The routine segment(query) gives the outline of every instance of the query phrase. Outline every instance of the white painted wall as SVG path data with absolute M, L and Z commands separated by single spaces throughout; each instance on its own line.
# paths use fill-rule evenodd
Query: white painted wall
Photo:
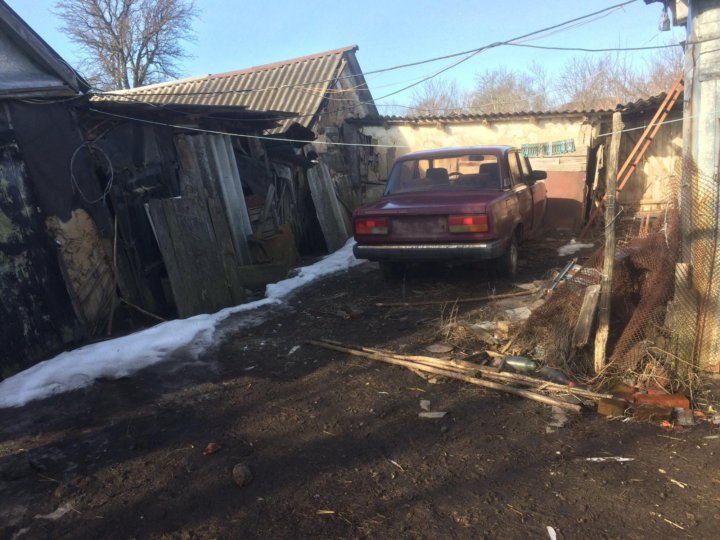
M 526 144 L 542 143 L 570 139 L 575 139 L 576 153 L 544 159 L 545 170 L 565 170 L 584 171 L 586 166 L 587 146 L 591 145 L 594 124 L 580 117 L 568 118 L 523 117 L 487 122 L 428 124 L 393 123 L 385 126 L 362 126 L 361 132 L 372 137 L 377 144 L 397 146 L 393 149 L 378 148 L 379 165 L 376 180 L 385 180 L 394 159 L 399 156 L 414 151 L 437 148 L 485 145 L 502 145 L 519 146 Z

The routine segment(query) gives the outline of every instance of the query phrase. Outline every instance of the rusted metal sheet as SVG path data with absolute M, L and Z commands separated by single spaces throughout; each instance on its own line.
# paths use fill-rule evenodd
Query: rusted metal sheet
M 549 228 L 563 228 L 578 229 L 582 223 L 585 197 L 586 173 L 582 171 L 548 171 L 546 180 L 547 194 L 547 205 L 544 225 Z
M 283 120 L 273 133 L 285 132 L 291 124 L 296 122 L 307 128 L 311 125 L 320 108 L 329 87 L 343 68 L 345 55 L 356 51 L 358 46 L 351 46 L 318 54 L 242 70 L 157 84 L 120 92 L 115 92 L 92 98 L 97 102 L 141 102 L 162 105 L 175 105 L 243 108 L 255 111 L 280 111 L 294 113 L 296 117 Z M 361 74 L 355 84 L 365 84 Z

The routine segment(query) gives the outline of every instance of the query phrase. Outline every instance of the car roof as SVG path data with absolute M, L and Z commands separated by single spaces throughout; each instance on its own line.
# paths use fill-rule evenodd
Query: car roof
M 413 159 L 418 159 L 434 157 L 451 157 L 461 155 L 480 153 L 503 154 L 515 148 L 510 146 L 494 145 L 496 146 L 474 146 L 450 148 L 444 148 L 425 150 L 408 153 L 398 157 L 397 161 Z

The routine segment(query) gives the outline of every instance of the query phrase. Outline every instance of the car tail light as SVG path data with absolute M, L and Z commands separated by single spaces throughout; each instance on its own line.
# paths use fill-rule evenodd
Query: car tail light
M 355 226 L 355 234 L 360 235 L 384 235 L 389 233 L 389 218 L 360 218 L 355 220 L 354 224 Z
M 489 232 L 487 216 L 488 215 L 483 214 L 479 215 L 459 215 L 449 216 L 448 219 L 449 232 L 454 233 L 468 233 Z

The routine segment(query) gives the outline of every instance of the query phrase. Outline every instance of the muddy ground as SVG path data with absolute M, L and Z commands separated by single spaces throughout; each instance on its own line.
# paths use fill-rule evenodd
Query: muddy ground
M 125 379 L 100 381 L 86 389 L 0 412 L 0 539 L 60 538 L 549 538 L 548 526 L 561 538 L 716 538 L 720 527 L 720 430 L 707 423 L 681 432 L 667 432 L 654 425 L 609 420 L 595 415 L 570 416 L 564 426 L 547 406 L 453 381 L 430 382 L 405 369 L 302 345 L 306 339 L 326 338 L 401 351 L 421 351 L 436 338 L 444 307 L 377 308 L 374 302 L 391 300 L 444 299 L 515 290 L 512 283 L 493 280 L 488 272 L 475 267 L 411 272 L 404 284 L 387 284 L 370 263 L 310 286 L 289 300 L 287 308 L 265 312 L 266 322 L 251 328 L 236 328 L 242 321 L 230 321 L 224 341 L 193 363 L 178 354 L 172 360 Z M 525 248 L 519 281 L 530 282 L 565 262 L 554 250 L 567 239 L 560 238 Z M 232 469 L 239 462 L 249 466 L 254 479 L 242 488 L 233 481 Z M 433 411 L 448 411 L 442 420 L 419 419 L 420 399 L 429 400 Z M 459 316 L 480 317 L 483 304 L 464 305 Z M 596 457 L 623 457 L 628 461 L 587 461 Z M 217 453 L 203 454 L 210 442 L 220 445 Z

